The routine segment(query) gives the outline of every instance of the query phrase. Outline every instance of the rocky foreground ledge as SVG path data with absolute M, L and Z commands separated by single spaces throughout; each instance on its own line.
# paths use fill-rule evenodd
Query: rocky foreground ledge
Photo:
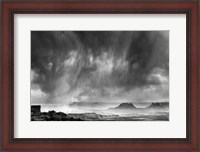
M 115 114 L 107 115 L 98 114 L 94 113 L 70 113 L 66 114 L 62 112 L 48 111 L 50 112 L 39 112 L 31 113 L 31 121 L 168 121 L 169 119 L 169 113 L 165 112 L 164 112 L 157 114 L 145 115 L 147 114 L 141 115 L 137 115 L 123 116 Z
M 54 111 L 44 112 L 32 112 L 31 115 L 31 121 L 97 121 L 114 120 L 126 120 L 126 117 L 125 119 L 116 115 L 104 115 L 93 113 L 68 113 L 68 114 L 61 112 L 57 112 L 53 110 Z
M 66 114 L 62 112 L 57 112 L 53 110 L 54 111 L 44 112 L 32 112 L 31 115 L 31 121 L 83 121 L 83 120 L 79 118 L 75 118 L 71 117 Z

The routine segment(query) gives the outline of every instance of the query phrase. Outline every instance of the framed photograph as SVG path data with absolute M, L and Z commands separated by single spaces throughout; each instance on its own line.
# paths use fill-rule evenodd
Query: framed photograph
M 1 57 L 1 127 L 1 151 L 40 151 L 44 150 L 51 151 L 140 151 L 199 151 L 199 116 L 200 112 L 199 101 L 199 23 L 198 19 L 199 15 L 198 1 L 163 2 L 159 1 L 154 2 L 136 1 L 83 1 L 54 1 L 49 0 L 43 1 L 15 1 L 7 0 L 1 2 L 1 42 L 2 46 Z

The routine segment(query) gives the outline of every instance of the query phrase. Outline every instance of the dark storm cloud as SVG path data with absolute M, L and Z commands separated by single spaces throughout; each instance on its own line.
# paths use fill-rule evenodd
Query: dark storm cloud
M 31 34 L 31 68 L 33 69 L 39 74 L 40 78 L 36 80 L 35 79 L 35 83 L 39 83 L 42 87 L 43 90 L 49 92 L 53 91 L 55 88 L 54 80 L 55 80 L 60 77 L 64 74 L 63 66 L 62 64 L 68 56 L 68 51 L 73 50 L 78 50 L 79 44 L 78 40 L 76 36 L 73 32 L 52 32 L 32 31 Z
M 126 59 L 128 62 L 128 72 L 123 73 L 124 77 L 125 77 L 124 80 L 118 82 L 128 87 L 130 84 L 130 87 L 135 86 L 139 86 L 155 84 L 159 84 L 161 82 L 157 81 L 151 81 L 147 80 L 147 77 L 150 72 L 155 68 L 161 68 L 166 70 L 166 74 L 168 73 L 169 67 L 168 69 L 169 57 L 168 53 L 169 49 L 169 43 L 167 31 L 159 32 L 151 31 L 153 32 L 134 32 L 131 43 L 129 49 L 127 50 Z
M 82 32 L 76 31 L 75 33 L 79 36 L 79 40 L 81 41 L 83 45 L 86 49 L 89 48 L 92 50 L 93 55 L 98 56 L 103 52 L 105 51 L 106 53 L 109 49 L 113 49 L 115 55 L 121 55 L 122 52 L 124 47 L 128 47 L 132 38 L 132 35 L 133 33 L 129 31 L 125 32 L 121 31 L 100 31 L 102 32 L 97 31 L 93 32 L 94 31 Z
M 32 84 L 39 85 L 42 91 L 46 93 L 60 92 L 67 93 L 81 87 L 83 91 L 79 94 L 99 94 L 102 96 L 109 96 L 110 93 L 108 88 L 122 88 L 127 91 L 139 87 L 139 88 L 146 87 L 153 85 L 162 85 L 163 81 L 160 80 L 163 76 L 168 78 L 169 68 L 169 35 L 168 31 L 90 31 L 67 31 L 63 32 L 57 31 L 48 31 L 44 32 L 40 31 L 31 31 L 31 67 L 38 77 L 33 79 Z

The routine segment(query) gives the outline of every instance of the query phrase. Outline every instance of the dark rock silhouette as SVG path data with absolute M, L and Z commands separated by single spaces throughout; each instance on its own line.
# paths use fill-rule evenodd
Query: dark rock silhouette
M 39 105 L 31 105 L 31 112 L 36 113 L 38 112 L 39 114 L 41 110 L 41 106 Z
M 35 113 L 31 113 L 31 121 L 83 121 L 83 120 L 79 118 L 75 118 L 71 117 L 66 114 L 62 112 L 57 112 L 53 110 L 52 111 L 46 112 Z
M 117 107 L 113 109 L 125 110 L 129 110 L 136 109 L 136 107 L 131 103 L 122 103 Z
M 154 102 L 148 107 L 146 108 L 169 108 L 169 102 L 164 102 L 154 103 Z

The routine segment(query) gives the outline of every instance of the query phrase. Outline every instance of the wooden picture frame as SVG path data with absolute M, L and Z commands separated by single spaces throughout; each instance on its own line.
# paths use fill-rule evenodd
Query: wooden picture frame
M 200 114 L 199 93 L 199 36 L 199 9 L 198 7 L 199 3 L 197 0 L 189 1 L 154 1 L 150 2 L 140 1 L 93 1 L 53 1 L 49 0 L 41 1 L 19 1 L 5 0 L 0 2 L 1 4 L 1 45 L 2 43 L 1 52 L 1 127 L 1 151 L 20 151 L 24 150 L 28 151 L 45 150 L 49 151 L 51 150 L 56 151 L 60 150 L 71 151 L 132 151 L 136 151 L 140 150 L 145 151 L 191 151 L 195 152 L 199 151 L 199 143 L 200 134 L 199 125 L 200 121 L 199 118 Z M 186 118 L 187 122 L 186 127 L 186 138 L 14 138 L 14 52 L 14 14 L 186 14 L 187 21 L 186 26 L 187 40 L 186 53 L 187 51 L 186 70 L 186 96 L 187 110 Z

